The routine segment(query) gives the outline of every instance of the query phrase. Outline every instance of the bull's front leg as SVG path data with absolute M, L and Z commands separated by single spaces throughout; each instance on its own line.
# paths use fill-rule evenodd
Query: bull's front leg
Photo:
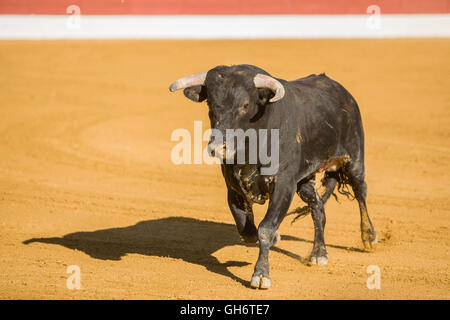
M 240 195 L 234 191 L 230 188 L 228 188 L 228 204 L 236 223 L 237 228 L 240 235 L 243 241 L 249 243 L 256 243 L 258 239 L 258 233 L 256 227 L 254 223 L 254 217 L 251 205 Z
M 296 190 L 296 185 L 292 181 L 279 177 L 276 181 L 272 194 L 271 194 L 267 213 L 261 222 L 258 228 L 259 252 L 259 256 L 255 266 L 254 272 L 251 281 L 250 286 L 254 288 L 267 289 L 270 287 L 271 283 L 269 273 L 269 262 L 268 257 L 270 247 L 279 240 L 279 236 L 276 231 L 281 223 L 289 208 Z

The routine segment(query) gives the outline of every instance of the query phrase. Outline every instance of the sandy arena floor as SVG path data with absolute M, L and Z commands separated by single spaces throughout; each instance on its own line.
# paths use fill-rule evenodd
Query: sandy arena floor
M 450 299 L 449 248 L 450 174 L 450 39 L 416 39 L 409 40 L 209 41 L 1 41 L 0 49 L 0 299 L 364 299 Z M 174 165 L 170 160 L 170 151 L 176 143 L 170 140 L 171 131 L 178 128 L 193 130 L 193 120 L 208 121 L 206 104 L 196 104 L 184 98 L 181 92 L 170 94 L 167 87 L 173 80 L 193 72 L 205 71 L 219 64 L 254 63 L 280 78 L 291 79 L 323 72 L 344 85 L 359 101 L 366 133 L 366 156 L 369 210 L 380 240 L 375 253 L 361 251 L 358 204 L 341 198 L 341 204 L 331 199 L 327 205 L 326 241 L 329 255 L 329 266 L 308 266 L 305 261 L 312 247 L 313 228 L 310 216 L 291 225 L 289 216 L 281 226 L 282 241 L 270 254 L 272 287 L 267 291 L 249 289 L 248 285 L 259 248 L 241 244 L 226 202 L 226 191 L 219 166 L 199 165 Z M 81 291 L 66 288 L 67 269 L 72 264 L 81 268 Z M 381 271 L 381 290 L 368 290 L 366 267 L 377 264 Z M 263 218 L 265 206 L 256 206 L 257 222 Z M 297 196 L 292 207 L 302 204 Z

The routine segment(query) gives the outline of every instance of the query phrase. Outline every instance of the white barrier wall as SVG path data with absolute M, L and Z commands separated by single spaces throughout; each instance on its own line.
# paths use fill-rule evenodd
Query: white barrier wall
M 378 14 L 356 15 L 161 15 L 79 15 L 75 14 L 69 15 L 0 15 L 0 39 L 127 39 L 241 39 L 288 38 L 397 38 L 420 37 L 450 37 L 450 14 L 396 14 L 382 15 Z

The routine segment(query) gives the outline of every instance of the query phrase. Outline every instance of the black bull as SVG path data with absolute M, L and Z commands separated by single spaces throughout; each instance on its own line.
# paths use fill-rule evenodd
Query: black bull
M 247 65 L 219 66 L 209 71 L 192 75 L 179 79 L 170 86 L 171 92 L 182 88 L 186 97 L 197 102 L 207 100 L 212 128 L 223 132 L 227 129 L 279 129 L 279 164 L 277 172 L 267 176 L 261 174 L 262 163 L 229 164 L 225 160 L 221 166 L 228 191 L 228 203 L 241 236 L 245 242 L 259 242 L 259 255 L 250 284 L 256 288 L 269 288 L 270 284 L 268 255 L 270 247 L 278 242 L 280 237 L 276 231 L 289 210 L 295 192 L 307 203 L 306 211 L 311 212 L 315 230 L 314 243 L 310 258 L 312 263 L 322 265 L 327 263 L 328 258 L 324 240 L 325 215 L 324 206 L 337 185 L 340 192 L 348 195 L 347 185 L 351 186 L 360 209 L 362 241 L 366 249 L 371 249 L 376 242 L 376 233 L 367 212 L 366 201 L 367 186 L 365 181 L 364 158 L 364 135 L 359 108 L 353 97 L 343 86 L 324 75 L 313 75 L 293 81 L 288 81 L 274 78 L 258 67 Z M 256 229 L 252 208 L 253 203 L 263 203 L 269 199 L 267 214 Z M 317 194 L 315 186 L 315 174 L 325 171 L 322 181 L 325 190 L 321 196 Z M 226 146 L 216 144 L 210 148 L 216 156 L 227 158 L 227 153 L 222 151 Z

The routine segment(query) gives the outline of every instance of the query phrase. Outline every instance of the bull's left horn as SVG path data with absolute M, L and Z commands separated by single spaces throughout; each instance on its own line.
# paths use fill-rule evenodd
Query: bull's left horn
M 275 102 L 283 98 L 285 94 L 285 90 L 282 84 L 277 80 L 269 76 L 262 74 L 257 74 L 254 78 L 253 80 L 256 88 L 267 88 L 276 94 L 268 101 L 271 102 Z
M 172 92 L 177 90 L 199 85 L 203 85 L 204 84 L 207 72 L 202 72 L 200 73 L 192 74 L 188 76 L 179 79 L 174 82 L 170 85 L 169 90 Z

